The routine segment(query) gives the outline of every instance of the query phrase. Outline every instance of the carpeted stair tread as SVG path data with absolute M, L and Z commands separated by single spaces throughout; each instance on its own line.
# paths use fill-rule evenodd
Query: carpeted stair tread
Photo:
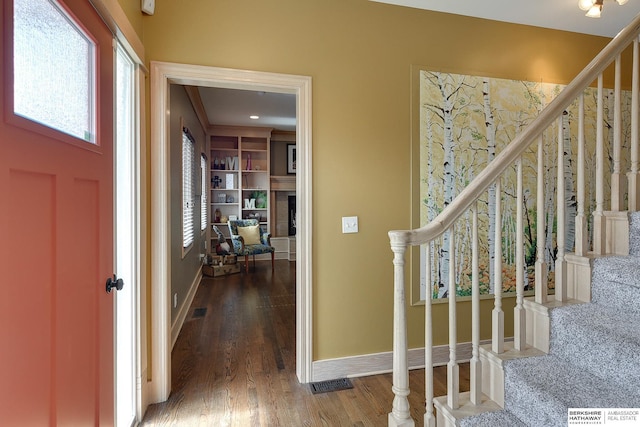
M 631 256 L 609 256 L 611 257 L 598 258 L 594 260 L 592 278 L 592 302 L 602 305 L 608 306 L 622 312 L 630 312 L 640 315 L 640 258 Z
M 598 280 L 602 279 L 604 284 L 611 283 L 617 283 L 640 288 L 640 258 L 632 256 L 608 256 L 594 259 L 594 265 L 593 274 Z
M 572 408 L 640 408 L 640 306 L 640 212 L 629 213 L 629 256 L 616 256 L 596 257 L 593 261 L 591 303 L 569 305 L 552 309 L 550 313 L 550 355 L 509 360 L 504 362 L 504 396 L 505 410 L 477 415 L 460 420 L 458 425 L 462 427 L 540 426 L 551 427 L 567 426 L 567 409 Z
M 503 410 L 499 410 L 501 411 L 487 412 L 475 416 L 461 419 L 456 423 L 460 427 L 526 427 L 528 426 L 516 417 L 510 412 Z
M 550 355 L 513 360 L 505 362 L 505 408 L 529 426 L 566 427 L 568 408 L 591 407 L 599 408 L 612 407 L 640 407 L 640 390 L 635 395 L 619 388 L 614 377 L 611 381 L 605 381 L 557 357 Z
M 551 312 L 551 336 L 550 353 L 574 365 L 590 372 L 603 380 L 609 380 L 618 377 L 618 386 L 623 387 L 631 392 L 638 392 L 640 381 L 640 372 L 637 368 L 640 351 L 640 330 L 637 326 L 640 322 L 640 317 L 632 314 L 621 316 L 619 312 L 609 307 L 591 303 L 571 306 L 556 309 Z M 619 376 L 619 372 L 625 372 L 624 376 Z
M 640 212 L 630 212 L 628 216 L 629 218 L 629 255 L 633 256 L 640 257 Z

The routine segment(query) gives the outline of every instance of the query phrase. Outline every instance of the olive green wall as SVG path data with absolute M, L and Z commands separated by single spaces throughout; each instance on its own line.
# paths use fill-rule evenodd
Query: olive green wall
M 118 3 L 124 12 L 128 20 L 131 24 L 134 30 L 138 37 L 142 40 L 143 36 L 142 29 L 142 21 L 144 16 L 141 12 L 141 0 L 118 0 Z
M 163 61 L 312 76 L 313 82 L 313 326 L 314 360 L 389 351 L 392 343 L 393 269 L 387 233 L 390 229 L 411 228 L 411 152 L 411 68 L 418 65 L 435 70 L 528 80 L 566 83 L 606 44 L 606 39 L 380 4 L 364 0 L 194 0 L 187 2 L 157 0 L 155 16 L 142 18 L 143 38 L 147 61 Z M 410 347 L 423 346 L 423 306 L 414 306 L 408 312 Z M 435 306 L 436 345 L 446 342 L 446 305 Z M 341 216 L 359 216 L 359 234 L 341 234 Z M 469 303 L 462 303 L 458 310 L 462 323 L 469 320 Z M 460 325 L 463 340 L 469 340 L 469 325 Z M 505 304 L 509 322 L 511 305 Z

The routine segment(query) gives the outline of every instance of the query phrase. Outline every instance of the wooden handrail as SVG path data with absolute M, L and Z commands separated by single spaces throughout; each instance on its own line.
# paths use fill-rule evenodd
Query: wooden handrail
M 392 230 L 388 232 L 392 248 L 421 245 L 429 242 L 441 236 L 499 176 L 521 156 L 524 152 L 536 139 L 580 94 L 586 88 L 607 68 L 638 35 L 640 31 L 640 14 L 634 20 L 614 37 L 611 41 L 564 89 L 538 116 L 523 132 L 516 136 L 510 144 L 484 169 L 459 194 L 433 221 L 420 228 L 408 230 Z

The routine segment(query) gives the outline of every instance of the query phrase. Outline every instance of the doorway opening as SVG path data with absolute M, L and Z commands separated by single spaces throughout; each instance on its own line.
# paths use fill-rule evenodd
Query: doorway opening
M 150 390 L 152 401 L 159 402 L 167 399 L 171 390 L 171 356 L 170 275 L 168 258 L 170 254 L 170 196 L 168 114 L 170 107 L 169 90 L 170 84 L 237 89 L 296 94 L 297 171 L 296 182 L 297 241 L 296 262 L 296 372 L 299 382 L 304 383 L 312 382 L 312 306 L 311 302 L 312 276 L 312 208 L 311 91 L 311 77 L 160 62 L 151 62 L 151 140 L 154 147 L 151 151 L 152 245 L 152 274 L 154 285 L 152 292 L 152 378 Z

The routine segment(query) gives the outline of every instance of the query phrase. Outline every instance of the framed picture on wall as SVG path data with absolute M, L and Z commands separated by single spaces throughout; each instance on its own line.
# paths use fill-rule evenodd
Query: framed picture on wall
M 287 144 L 287 173 L 290 174 L 295 174 L 296 172 L 296 145 L 294 144 Z

